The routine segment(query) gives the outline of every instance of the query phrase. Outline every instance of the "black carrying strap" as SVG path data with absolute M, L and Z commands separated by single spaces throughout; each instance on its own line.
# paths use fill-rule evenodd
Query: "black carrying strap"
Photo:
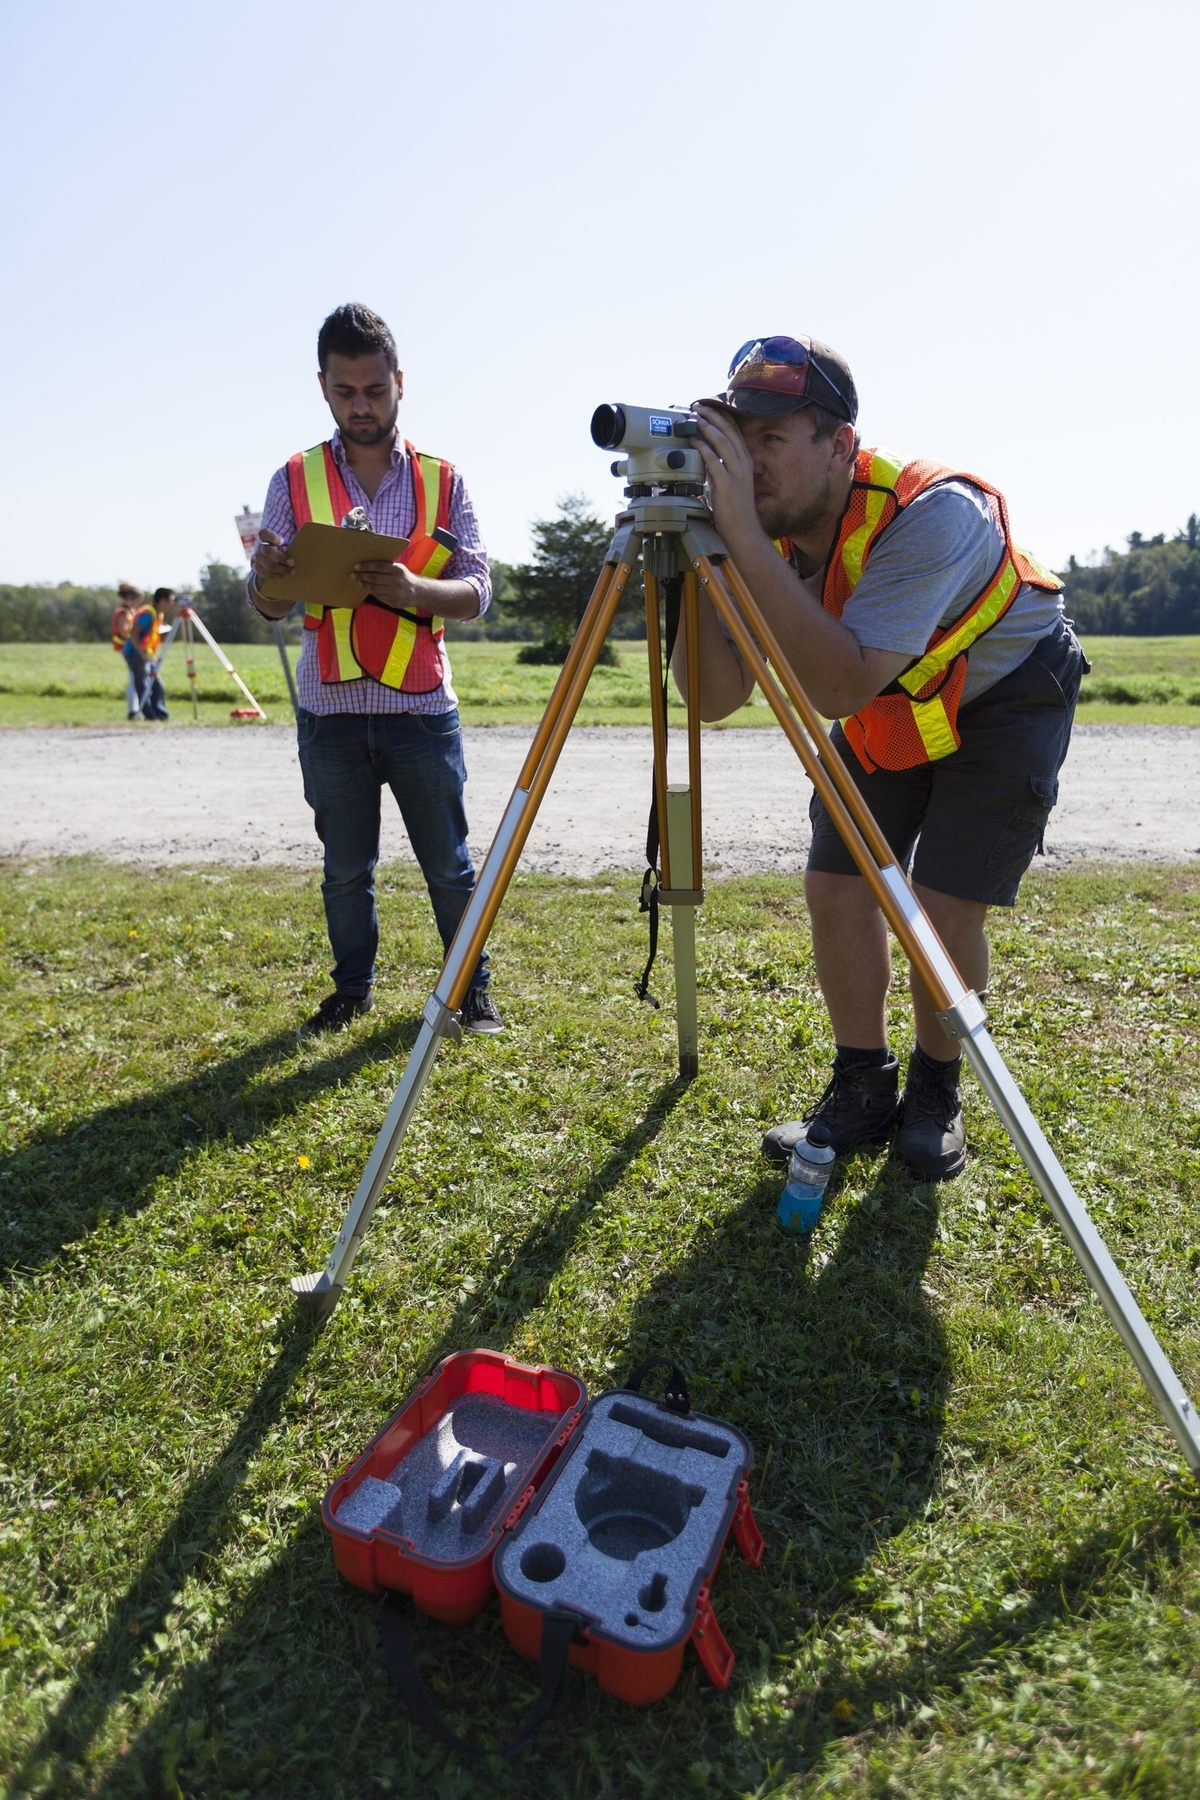
M 668 1410 L 679 1415 L 688 1415 L 691 1410 L 690 1398 L 685 1376 L 678 1366 L 667 1357 L 660 1355 L 652 1355 L 639 1364 L 629 1375 L 625 1384 L 627 1390 L 640 1393 L 643 1380 L 650 1371 L 658 1366 L 669 1371 L 662 1405 Z
M 493 1755 L 512 1761 L 522 1756 L 561 1698 L 570 1647 L 583 1620 L 575 1613 L 549 1608 L 543 1616 L 539 1691 L 515 1737 L 508 1745 L 490 1747 L 461 1736 L 452 1729 L 427 1690 L 419 1671 L 403 1598 L 390 1589 L 385 1593 L 379 1617 L 379 1633 L 385 1664 L 396 1694 L 414 1723 L 435 1739 L 465 1758 Z
M 642 880 L 638 910 L 649 913 L 649 954 L 645 967 L 639 980 L 635 982 L 635 991 L 639 999 L 658 1009 L 660 1004 L 649 992 L 649 978 L 657 956 L 659 921 L 659 890 L 661 883 L 659 867 L 660 833 L 656 793 L 652 777 L 652 791 L 647 833 L 646 857 L 647 868 Z M 666 597 L 666 651 L 662 682 L 664 715 L 667 703 L 670 665 L 679 625 L 683 576 L 673 576 L 662 583 Z

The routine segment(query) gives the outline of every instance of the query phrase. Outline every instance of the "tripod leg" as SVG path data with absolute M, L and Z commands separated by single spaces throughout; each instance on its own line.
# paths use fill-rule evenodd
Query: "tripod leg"
M 295 1276 L 290 1285 L 297 1300 L 321 1319 L 332 1312 L 338 1300 L 444 1036 L 458 1033 L 457 1013 L 568 732 L 631 572 L 631 564 L 604 565 L 534 740 L 450 948 L 436 986 L 424 1008 L 422 1025 L 338 1236 L 322 1272 Z
M 193 608 L 189 610 L 192 622 L 211 649 L 226 672 L 235 682 L 249 701 L 255 712 L 260 718 L 265 719 L 266 715 L 247 686 L 217 642 Z
M 688 1081 L 698 1075 L 698 1011 L 697 1002 L 694 904 L 676 903 L 672 906 L 671 921 L 680 1077 Z M 667 786 L 666 814 L 667 819 L 666 840 L 671 844 L 676 866 L 691 866 L 694 860 L 692 790 L 686 785 Z
M 963 983 L 856 788 L 836 755 L 825 765 L 811 740 L 824 738 L 824 729 L 741 577 L 728 561 L 720 572 L 702 555 L 696 565 L 718 612 L 771 705 L 895 933 L 934 1000 L 949 1035 L 960 1040 L 973 1069 L 1057 1221 L 1193 1472 L 1200 1475 L 1200 1427 L 1192 1404 L 1086 1210 L 1046 1140 L 986 1028 L 983 1004 Z M 780 683 L 805 724 L 805 736 L 785 704 Z M 770 657 L 779 683 L 768 668 L 760 644 Z
M 689 783 L 671 785 L 668 781 L 667 715 L 660 661 L 660 601 L 658 581 L 652 571 L 644 569 L 654 763 L 654 785 L 662 875 L 657 904 L 671 907 L 679 1070 L 682 1079 L 691 1080 L 698 1072 L 698 1042 L 694 908 L 702 898 L 700 810 L 699 715 L 692 699 L 687 708 Z M 698 587 L 695 572 L 689 569 L 682 576 L 682 626 L 691 659 L 695 646 Z M 675 888 L 675 870 L 690 887 Z M 688 691 L 693 697 L 698 690 L 698 681 Z
M 199 722 L 199 708 L 194 649 L 194 637 L 190 613 L 184 620 L 184 634 L 186 653 L 186 671 L 189 684 L 194 724 Z

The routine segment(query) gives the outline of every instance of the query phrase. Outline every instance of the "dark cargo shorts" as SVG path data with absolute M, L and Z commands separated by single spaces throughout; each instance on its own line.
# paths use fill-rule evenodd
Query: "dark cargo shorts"
M 959 711 L 960 748 L 944 759 L 904 771 L 864 770 L 836 724 L 829 740 L 839 750 L 897 860 L 916 883 L 947 895 L 995 906 L 1011 906 L 1034 855 L 1041 851 L 1046 820 L 1058 797 L 1058 774 L 1066 755 L 1085 658 L 1068 622 L 1063 621 L 1034 647 L 1024 663 Z M 859 872 L 815 791 L 809 807 L 814 832 L 807 867 L 820 872 L 855 874 Z

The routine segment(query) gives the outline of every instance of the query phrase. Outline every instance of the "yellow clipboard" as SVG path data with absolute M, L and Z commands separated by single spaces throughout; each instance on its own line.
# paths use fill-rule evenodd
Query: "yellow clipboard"
M 300 527 L 287 549 L 296 567 L 283 577 L 256 582 L 259 592 L 268 599 L 329 606 L 358 607 L 369 595 L 352 573 L 355 564 L 364 561 L 396 561 L 407 547 L 408 539 L 309 522 Z

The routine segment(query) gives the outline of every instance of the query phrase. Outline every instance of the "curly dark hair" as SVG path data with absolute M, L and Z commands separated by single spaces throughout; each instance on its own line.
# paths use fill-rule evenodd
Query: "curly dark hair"
M 346 303 L 337 308 L 324 320 L 318 335 L 318 364 L 323 373 L 326 369 L 332 353 L 351 358 L 382 353 L 388 357 L 391 368 L 396 371 L 399 367 L 395 341 L 386 323 L 373 311 L 361 303 Z

